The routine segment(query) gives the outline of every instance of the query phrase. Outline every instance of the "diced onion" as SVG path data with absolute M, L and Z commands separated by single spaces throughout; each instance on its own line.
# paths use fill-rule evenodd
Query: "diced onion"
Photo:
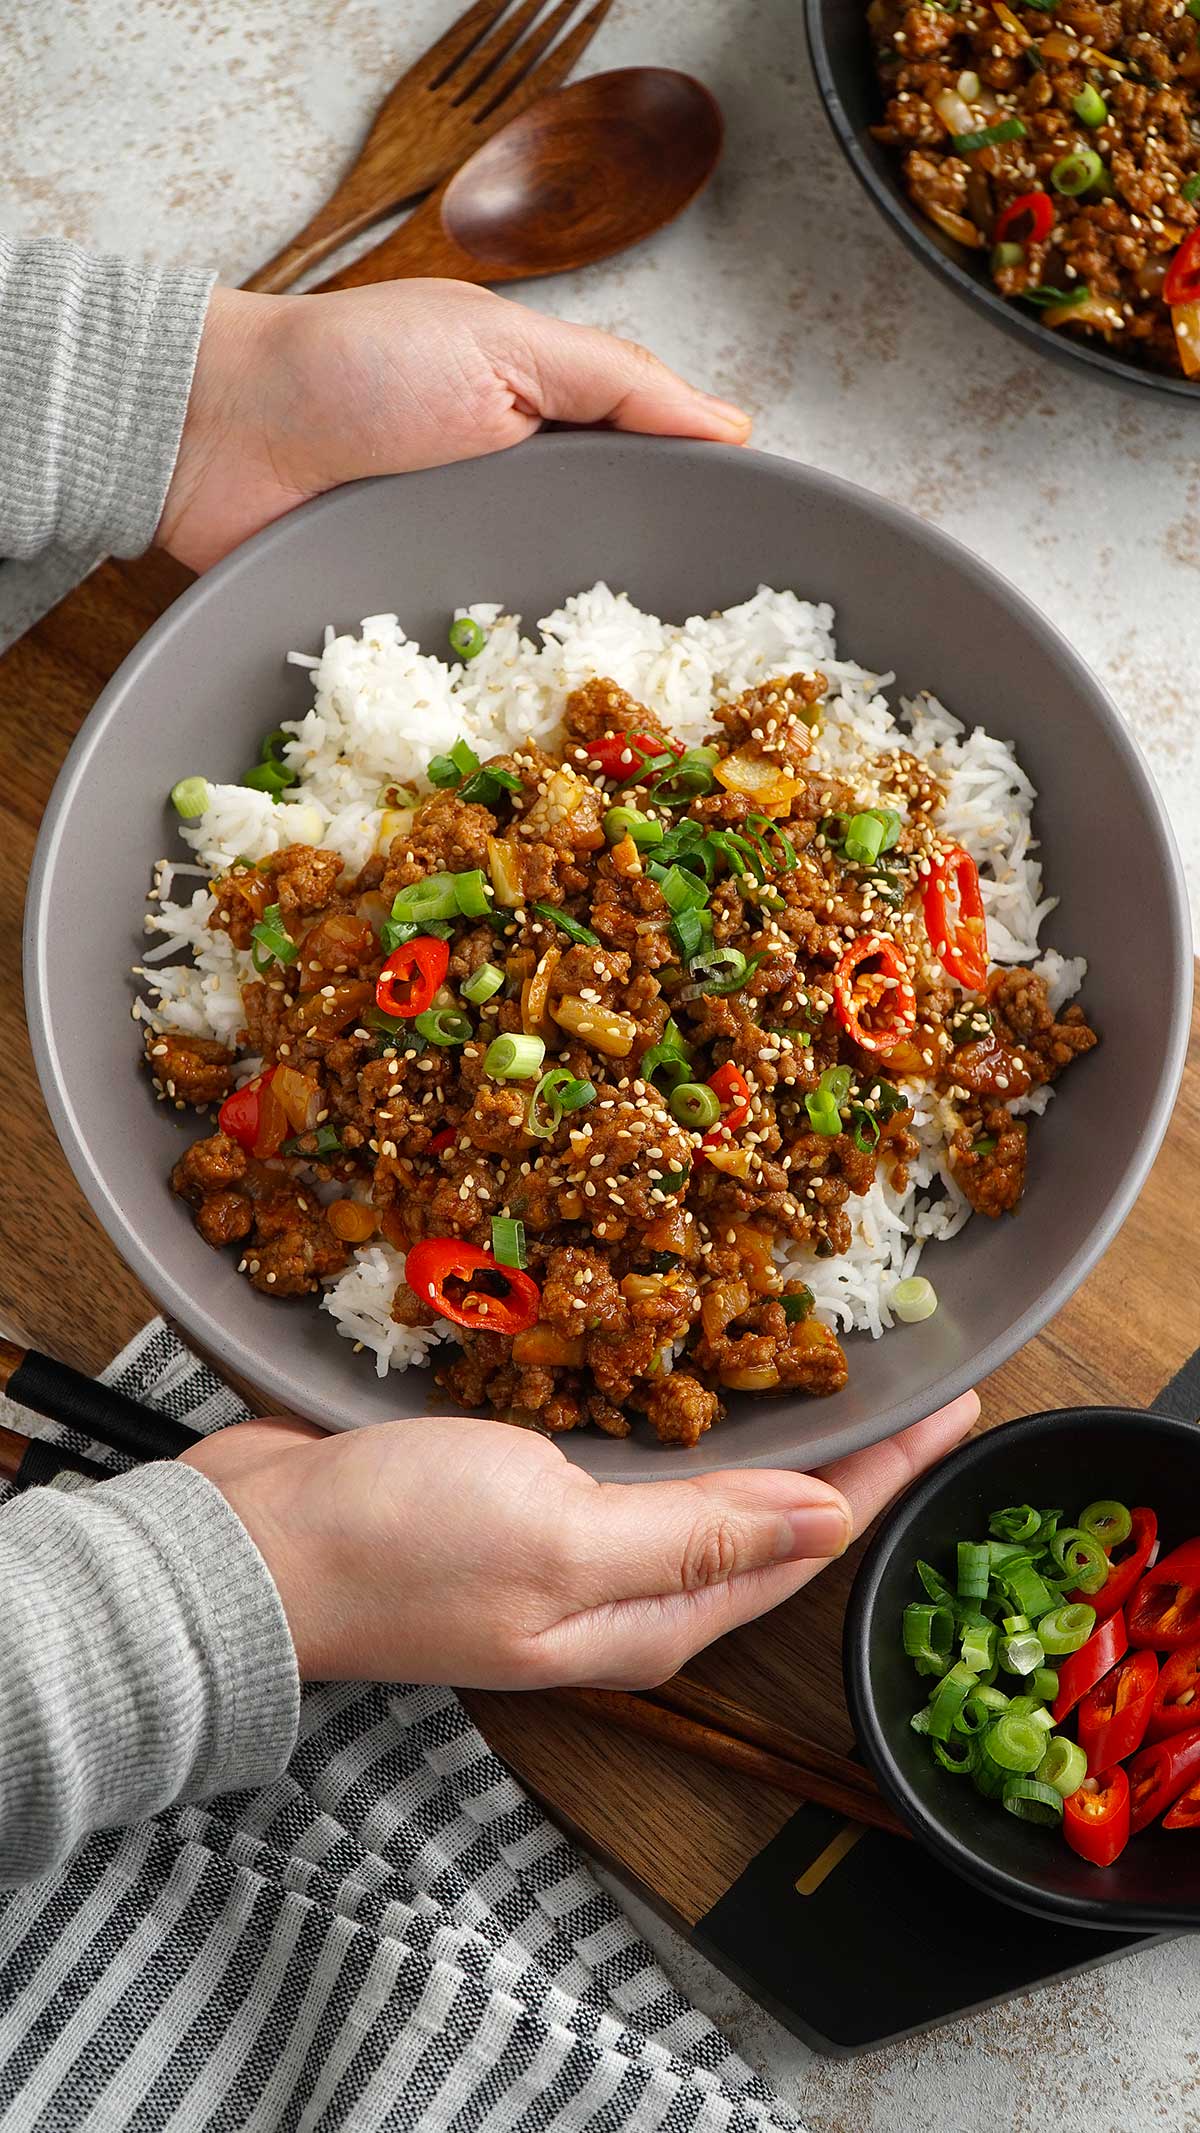
M 947 87 L 938 91 L 931 100 L 933 108 L 951 135 L 967 134 L 975 130 L 976 117 L 963 95 L 954 89 Z
M 958 78 L 957 87 L 958 94 L 969 103 L 973 102 L 979 97 L 981 88 L 980 78 L 977 73 L 968 70 L 961 73 Z
M 892 1292 L 891 1305 L 896 1317 L 903 1322 L 913 1324 L 921 1322 L 932 1316 L 938 1308 L 938 1299 L 932 1284 L 923 1277 L 918 1276 L 901 1281 Z
M 928 219 L 954 240 L 975 249 L 983 249 L 986 241 L 981 231 L 965 217 L 953 211 L 934 204 L 923 204 L 923 210 Z
M 1114 298 L 1092 295 L 1079 302 L 1049 307 L 1042 312 L 1043 323 L 1052 328 L 1068 323 L 1086 324 L 1109 331 L 1121 328 L 1125 322 L 1120 307 Z
M 1194 301 L 1172 307 L 1171 317 L 1181 364 L 1186 376 L 1193 377 L 1200 375 L 1200 301 Z

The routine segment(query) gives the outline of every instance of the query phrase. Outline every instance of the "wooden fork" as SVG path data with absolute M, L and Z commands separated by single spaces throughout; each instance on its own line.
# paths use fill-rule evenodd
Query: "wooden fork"
M 581 0 L 562 0 L 539 22 L 546 0 L 525 0 L 510 12 L 511 0 L 477 0 L 394 86 L 377 113 L 358 158 L 321 209 L 280 253 L 242 284 L 248 290 L 275 294 L 288 288 L 338 246 L 409 199 L 433 187 L 529 103 L 562 83 L 597 31 L 612 1 L 598 0 L 568 35 L 559 37 Z

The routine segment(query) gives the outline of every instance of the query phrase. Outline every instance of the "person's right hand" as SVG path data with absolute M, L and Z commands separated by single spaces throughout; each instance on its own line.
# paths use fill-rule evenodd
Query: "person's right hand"
M 327 1437 L 300 1423 L 251 1421 L 211 1435 L 183 1456 L 221 1489 L 268 1562 L 289 1621 L 302 1678 L 392 1680 L 496 1688 L 540 1688 L 569 1684 L 646 1688 L 668 1678 L 698 1649 L 791 1596 L 860 1532 L 896 1492 L 965 1437 L 980 1411 L 972 1392 L 923 1422 L 816 1475 L 751 1468 L 641 1486 L 600 1485 L 566 1459 L 552 1440 L 494 1421 L 450 1417 L 397 1421 Z

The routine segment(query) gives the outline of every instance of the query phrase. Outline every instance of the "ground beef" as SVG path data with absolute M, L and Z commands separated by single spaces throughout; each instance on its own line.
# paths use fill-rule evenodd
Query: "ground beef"
M 646 1407 L 647 1417 L 661 1442 L 693 1446 L 720 1416 L 721 1404 L 716 1393 L 685 1370 L 672 1371 L 652 1393 Z
M 250 1161 L 240 1144 L 224 1133 L 220 1132 L 190 1146 L 176 1164 L 171 1174 L 172 1189 L 196 1206 L 209 1193 L 240 1184 L 248 1176 Z
M 953 1136 L 947 1158 L 955 1181 L 976 1211 L 992 1218 L 1014 1211 L 1023 1193 L 1026 1179 L 1027 1127 L 1024 1119 L 1015 1119 L 1000 1105 L 988 1105 L 978 1114 L 972 1114 Z
M 567 696 L 563 721 L 568 740 L 585 742 L 616 734 L 643 735 L 660 743 L 668 740 L 667 730 L 653 713 L 617 684 L 606 678 L 593 678 Z M 586 748 L 572 749 L 568 743 L 567 759 L 584 764 L 587 759 Z
M 223 1045 L 211 1040 L 170 1031 L 159 1034 L 148 1030 L 145 1039 L 145 1055 L 157 1090 L 178 1105 L 205 1106 L 222 1101 L 232 1086 L 236 1056 Z
M 1026 969 L 996 971 L 988 988 L 988 1002 L 996 1018 L 997 1035 L 1017 1047 L 1034 1083 L 1052 1081 L 1077 1057 L 1092 1049 L 1099 1039 L 1087 1024 L 1081 1006 L 1072 1002 L 1057 1019 L 1050 1009 L 1046 981 Z

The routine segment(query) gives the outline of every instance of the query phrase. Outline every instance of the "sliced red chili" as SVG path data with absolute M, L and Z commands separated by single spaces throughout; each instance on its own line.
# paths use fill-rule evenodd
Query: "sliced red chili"
M 1164 1818 L 1163 1827 L 1167 1830 L 1192 1829 L 1200 1828 L 1200 1780 L 1196 1780 L 1176 1801 Z
M 704 1134 L 701 1144 L 701 1153 L 711 1148 L 725 1145 L 731 1137 L 749 1119 L 752 1093 L 746 1077 L 733 1062 L 725 1062 L 709 1079 L 708 1084 L 721 1102 L 723 1114 L 721 1120 Z
M 1165 1556 L 1141 1579 L 1128 1607 L 1129 1636 L 1132 1644 L 1168 1651 L 1180 1650 L 1200 1638 L 1200 1536 L 1185 1543 Z
M 426 1153 L 431 1154 L 439 1153 L 454 1144 L 457 1129 L 451 1126 L 447 1126 L 434 1134 L 430 1141 Z
M 376 984 L 376 1002 L 382 1013 L 408 1020 L 429 1009 L 446 976 L 449 959 L 449 943 L 434 936 L 419 936 L 397 948 L 386 960 Z
M 1044 242 L 1053 228 L 1055 213 L 1053 201 L 1045 191 L 1035 190 L 1018 196 L 1004 208 L 996 218 L 993 236 L 994 242 L 1000 243 L 1014 233 L 1017 241 L 1025 245 L 1031 242 Z M 1027 232 L 1017 231 L 1016 226 L 1026 216 L 1030 220 Z
M 981 888 L 977 867 L 968 853 L 959 846 L 951 846 L 934 863 L 923 890 L 923 916 L 931 946 L 949 975 L 968 991 L 979 991 L 987 981 L 988 945 Z M 957 916 L 951 914 L 948 894 L 952 886 L 957 892 Z
M 218 1112 L 218 1126 L 221 1132 L 238 1142 L 247 1155 L 265 1160 L 275 1155 L 290 1131 L 287 1113 L 271 1086 L 276 1069 L 271 1067 L 233 1091 L 225 1098 Z
M 627 782 L 636 778 L 645 762 L 666 754 L 679 758 L 684 752 L 682 744 L 672 738 L 657 739 L 647 734 L 612 734 L 585 743 L 588 764 L 599 769 L 604 777 L 619 782 Z
M 1135 1586 L 1144 1573 L 1157 1545 L 1158 1529 L 1156 1514 L 1148 1507 L 1134 1507 L 1131 1512 L 1132 1526 L 1124 1554 L 1114 1559 L 1105 1585 L 1095 1595 L 1077 1591 L 1070 1596 L 1072 1602 L 1089 1604 L 1094 1608 L 1098 1621 L 1104 1621 L 1119 1608 L 1124 1608 Z
M 833 984 L 837 1017 L 849 1036 L 865 1051 L 888 1052 L 916 1025 L 916 1001 L 909 967 L 893 940 L 888 935 L 870 934 L 862 936 L 845 950 L 834 971 Z M 880 1018 L 867 1023 L 863 1017 L 869 1013 Z
M 1149 1650 L 1132 1653 L 1086 1694 L 1078 1710 L 1078 1740 L 1088 1756 L 1088 1770 L 1093 1773 L 1124 1761 L 1143 1744 L 1152 1712 L 1158 1673 L 1158 1661 Z
M 1162 1815 L 1200 1776 L 1200 1725 L 1186 1732 L 1144 1747 L 1128 1766 L 1131 1797 L 1131 1829 L 1135 1835 Z
M 1187 236 L 1171 260 L 1162 286 L 1163 300 L 1170 307 L 1191 303 L 1200 300 L 1200 229 L 1196 229 Z
M 1128 1844 L 1131 1831 L 1131 1800 L 1129 1780 L 1124 1768 L 1117 1766 L 1087 1778 L 1081 1787 L 1064 1802 L 1063 1829 L 1067 1843 L 1080 1857 L 1097 1866 L 1111 1865 Z
M 433 1238 L 421 1241 L 410 1248 L 405 1261 L 405 1281 L 418 1297 L 445 1318 L 468 1329 L 514 1335 L 536 1324 L 540 1307 L 540 1289 L 528 1274 L 499 1264 L 490 1252 L 454 1238 Z M 461 1285 L 454 1295 L 448 1293 L 446 1284 L 453 1281 Z M 487 1286 L 474 1286 L 482 1277 Z
M 1129 1645 L 1124 1615 L 1119 1611 L 1106 1622 L 1098 1626 L 1080 1650 L 1063 1658 L 1058 1666 L 1059 1690 L 1051 1709 L 1055 1724 L 1059 1726 L 1086 1694 L 1124 1657 Z
M 1190 1645 L 1169 1655 L 1159 1672 L 1146 1733 L 1147 1741 L 1154 1742 L 1200 1725 L 1200 1639 Z

